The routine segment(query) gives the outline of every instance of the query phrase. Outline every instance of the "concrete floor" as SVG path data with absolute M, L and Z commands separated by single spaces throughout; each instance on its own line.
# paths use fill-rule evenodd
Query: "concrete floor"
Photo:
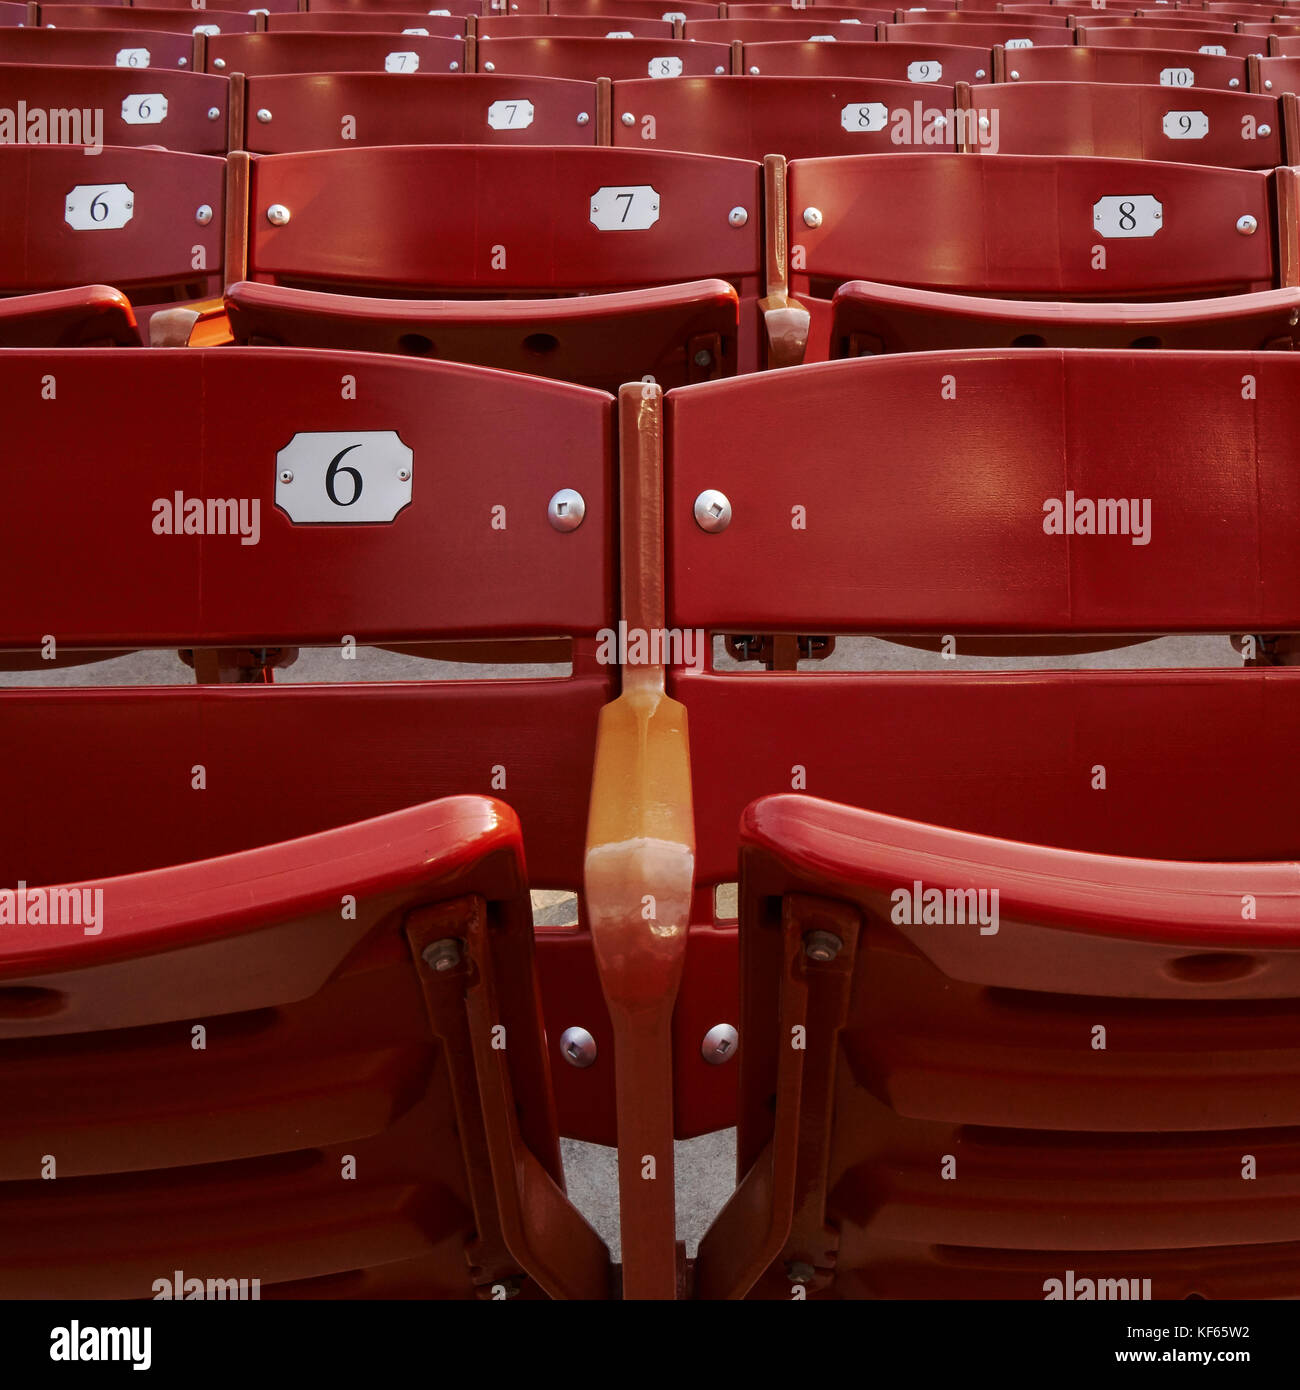
M 1163 639 L 1113 651 L 1068 658 L 1015 659 L 958 657 L 948 661 L 938 655 L 872 639 L 842 639 L 828 661 L 802 665 L 829 670 L 993 670 L 1063 668 L 1233 667 L 1241 665 L 1226 636 Z M 276 676 L 284 682 L 360 681 L 488 678 L 563 675 L 567 668 L 551 666 L 472 667 L 359 648 L 356 660 L 342 661 L 338 649 L 303 650 L 297 663 Z M 676 1144 L 676 1182 L 679 1239 L 686 1241 L 689 1256 L 734 1186 L 735 1132 L 730 1130 Z M 31 672 L 0 672 L 0 686 L 192 684 L 193 672 L 172 652 L 139 652 L 89 665 Z M 613 1149 L 567 1140 L 562 1144 L 565 1170 L 571 1198 L 618 1257 L 617 1176 Z M 572 894 L 540 893 L 533 895 L 536 919 L 557 925 L 576 920 Z M 716 662 L 719 668 L 735 665 L 723 657 Z

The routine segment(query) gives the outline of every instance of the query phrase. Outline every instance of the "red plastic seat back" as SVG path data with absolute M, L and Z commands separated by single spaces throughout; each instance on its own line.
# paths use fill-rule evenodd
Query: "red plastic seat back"
M 853 21 L 833 20 L 822 16 L 815 6 L 801 12 L 791 9 L 783 19 L 750 18 L 741 16 L 686 21 L 684 37 L 690 40 L 728 43 L 793 42 L 877 42 L 876 23 L 864 20 Z
M 1076 31 L 1079 44 L 1085 46 L 1178 50 L 1207 55 L 1245 58 L 1255 54 L 1263 55 L 1267 47 L 1266 40 L 1254 35 L 1241 35 L 1210 30 L 1195 31 L 1178 28 L 1146 28 L 1115 26 L 1091 28 L 1081 23 Z
M 921 97 L 929 84 L 948 86 L 958 81 L 977 82 L 991 80 L 994 69 L 991 48 L 952 43 L 928 42 L 923 34 L 917 42 L 866 45 L 771 42 L 743 45 L 743 72 L 747 75 L 819 77 L 848 76 L 916 83 Z
M 60 4 L 55 8 L 48 8 L 41 20 L 42 25 L 60 29 L 85 28 L 108 30 L 146 29 L 158 32 L 187 34 L 196 33 L 253 33 L 256 27 L 256 18 L 253 14 L 227 9 L 192 8 L 188 10 L 154 7 L 134 7 L 103 5 Z
M 1074 45 L 1074 31 L 1066 27 L 1053 25 L 1024 25 L 1017 18 L 989 15 L 986 22 L 935 24 L 902 23 L 882 26 L 883 37 L 889 42 L 928 42 L 933 34 L 933 42 L 976 45 L 991 48 L 999 44 L 1016 51 L 1023 48 Z
M 722 74 L 730 72 L 731 54 L 727 44 L 659 38 L 612 39 L 575 37 L 487 38 L 477 47 L 478 72 L 525 74 L 592 81 L 600 77 L 619 79 L 646 77 L 665 78 Z
M 1246 61 L 1242 58 L 1195 53 L 1163 45 L 1159 48 L 1128 49 L 1111 47 L 1044 48 L 1009 50 L 997 55 L 1004 81 L 1044 82 L 1049 81 L 1128 83 L 1150 83 L 1177 88 L 1208 87 L 1237 91 L 1247 91 Z
M 221 35 L 208 40 L 206 48 L 206 71 L 229 75 L 238 71 L 247 75 L 305 72 L 349 72 L 438 73 L 459 72 L 465 69 L 465 43 L 460 39 L 399 34 L 271 32 L 247 35 Z
M 0 63 L 75 65 L 104 65 L 128 68 L 162 68 L 194 70 L 195 40 L 188 32 L 164 32 L 130 29 L 24 29 L 0 29 Z

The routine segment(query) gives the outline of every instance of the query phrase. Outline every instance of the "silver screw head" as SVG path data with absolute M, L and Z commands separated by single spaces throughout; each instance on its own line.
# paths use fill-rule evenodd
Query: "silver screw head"
M 1262 138 L 1267 138 L 1271 133 L 1271 127 L 1266 124 L 1260 124 L 1257 129 L 1258 135 Z
M 822 224 L 823 218 L 820 209 L 813 207 L 808 207 L 803 212 L 803 220 L 806 225 L 811 228 L 819 228 Z
M 622 124 L 629 127 L 635 125 L 635 117 L 631 112 L 626 112 L 621 115 L 621 120 Z
M 731 226 L 736 227 L 742 227 L 746 225 L 748 220 L 748 213 L 746 209 L 742 207 L 736 207 L 731 209 L 728 215 L 728 221 Z
M 756 66 L 751 66 L 748 71 L 750 75 L 760 75 L 760 69 Z
M 826 963 L 833 960 L 839 953 L 843 945 L 841 939 L 829 931 L 821 930 L 812 930 L 803 937 L 804 952 L 808 959 L 818 963 Z
M 449 70 L 454 72 L 459 71 L 460 65 L 458 61 L 453 60 L 449 64 Z
M 581 494 L 575 490 L 566 488 L 556 492 L 549 501 L 547 509 L 548 520 L 553 528 L 561 532 L 570 532 L 579 528 L 585 516 L 585 500 Z
M 709 1029 L 702 1042 L 701 1051 L 704 1060 L 711 1065 L 721 1065 L 731 1060 L 738 1050 L 738 1033 L 735 1027 L 729 1024 L 718 1024 Z
M 411 469 L 403 467 L 398 470 L 398 475 L 399 481 L 405 482 L 410 480 L 411 476 Z
M 221 58 L 215 58 L 213 65 L 215 68 L 224 70 L 227 65 L 225 60 Z M 182 63 L 185 61 L 183 58 Z
M 1252 235 L 1257 229 L 1257 220 L 1251 215 L 1247 214 L 1240 217 L 1236 223 L 1236 229 L 1238 233 L 1247 236 Z
M 1239 79 L 1235 77 L 1229 80 L 1229 88 L 1235 88 L 1239 86 Z M 1271 81 L 1269 81 L 1265 84 L 1271 89 Z
M 197 223 L 201 225 L 206 225 L 211 222 L 213 215 L 213 210 L 210 205 L 205 204 L 199 206 L 196 211 L 195 218 Z
M 586 1029 L 579 1027 L 571 1027 L 564 1030 L 560 1039 L 560 1050 L 566 1061 L 576 1068 L 584 1069 L 593 1065 L 597 1056 L 597 1048 L 594 1038 Z
M 288 223 L 291 215 L 289 210 L 286 206 L 279 204 L 272 204 L 266 211 L 267 220 L 273 225 L 282 226 Z
M 975 74 L 977 79 L 983 79 L 986 75 L 986 71 L 982 69 L 977 69 Z M 1015 76 L 1019 76 L 1016 73 Z
M 256 119 L 262 123 L 269 123 L 272 119 L 272 114 L 268 108 L 259 108 L 256 113 Z
M 590 122 L 590 115 L 586 112 L 580 112 L 577 117 L 577 123 L 584 126 Z
M 221 113 L 219 107 L 210 107 L 207 112 L 207 118 L 210 120 L 215 120 L 219 119 Z
M 694 518 L 701 529 L 709 533 L 717 533 L 726 529 L 732 518 L 732 506 L 725 494 L 715 489 L 706 489 L 699 494 L 695 500 L 693 508 Z
M 1013 70 L 1008 74 L 1012 80 L 1019 80 L 1020 76 L 1019 72 L 1017 70 Z
M 456 938 L 444 938 L 431 943 L 424 948 L 422 959 L 429 968 L 440 973 L 454 969 L 460 962 L 462 949 L 460 941 Z
M 495 70 L 495 65 L 489 61 L 484 63 L 484 70 L 490 72 Z
M 284 469 L 279 474 L 279 481 L 286 484 L 293 483 L 294 475 L 291 469 Z

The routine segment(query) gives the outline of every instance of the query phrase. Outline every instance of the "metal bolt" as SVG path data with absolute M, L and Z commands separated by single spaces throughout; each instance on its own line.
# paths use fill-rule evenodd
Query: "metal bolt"
M 1264 86 L 1265 90 L 1272 90 L 1273 84 L 1272 79 L 1265 79 Z
M 815 930 L 806 934 L 803 939 L 804 951 L 808 959 L 818 963 L 826 963 L 835 959 L 843 945 L 841 939 L 829 931 Z
M 760 69 L 756 66 L 751 66 L 749 70 L 749 75 L 760 75 Z
M 294 477 L 293 470 L 285 469 L 280 472 L 279 477 L 280 482 L 287 484 L 293 483 Z
M 554 529 L 561 532 L 570 532 L 575 530 L 581 525 L 585 515 L 585 500 L 579 492 L 566 488 L 556 492 L 549 501 L 547 509 L 548 520 Z
M 722 66 L 720 65 L 715 67 L 715 74 L 718 75 L 724 74 L 727 70 Z
M 980 130 L 988 130 L 990 127 L 990 122 L 988 116 L 980 115 L 978 123 Z
M 269 222 L 277 226 L 282 226 L 288 223 L 291 215 L 288 208 L 280 204 L 273 204 L 267 210 L 266 216 Z
M 786 1267 L 789 1280 L 794 1284 L 807 1284 L 815 1278 L 816 1272 L 815 1268 L 807 1263 L 795 1261 L 788 1263 Z
M 256 119 L 262 123 L 269 123 L 272 119 L 272 114 L 269 109 L 261 108 L 256 111 Z
M 462 949 L 460 939 L 449 937 L 432 942 L 423 949 L 422 958 L 427 966 L 436 972 L 444 972 L 454 969 L 460 962 Z
M 701 1047 L 701 1053 L 705 1061 L 711 1065 L 720 1065 L 731 1060 L 738 1050 L 738 1034 L 736 1028 L 729 1024 L 718 1024 L 709 1029 L 704 1038 Z
M 1234 77 L 1229 80 L 1229 88 L 1235 88 L 1239 86 L 1239 79 Z M 1271 87 L 1271 82 L 1269 82 L 1269 86 Z
M 1012 70 L 1009 75 L 1012 80 L 1019 80 L 1020 76 L 1019 72 L 1015 70 Z
M 1247 236 L 1252 235 L 1257 229 L 1257 220 L 1252 216 L 1248 214 L 1240 217 L 1236 223 L 1236 230 L 1241 234 Z
M 460 65 L 458 61 L 453 60 L 449 64 L 449 70 L 454 72 L 459 71 Z
M 1260 124 L 1257 129 L 1257 132 L 1260 137 L 1267 138 L 1271 133 L 1271 127 L 1266 124 Z
M 583 1069 L 589 1067 L 596 1061 L 597 1049 L 594 1038 L 587 1030 L 580 1027 L 570 1027 L 563 1031 L 560 1040 L 560 1050 L 566 1061 L 576 1068 Z
M 484 63 L 484 70 L 490 72 L 495 70 L 495 65 L 489 61 Z
M 178 61 L 178 66 L 184 66 L 188 65 L 188 59 L 182 56 Z M 225 63 L 218 59 L 219 64 L 224 67 Z
M 205 204 L 198 207 L 195 214 L 196 222 L 202 225 L 206 225 L 212 220 L 213 214 L 213 210 L 210 205 Z
M 398 477 L 400 481 L 405 482 L 410 480 L 411 476 L 411 469 L 403 467 L 398 470 Z
M 815 207 L 809 207 L 804 210 L 803 215 L 803 219 L 806 225 L 811 228 L 821 227 L 823 219 L 821 211 Z
M 694 364 L 699 367 L 706 368 L 712 364 L 713 358 L 711 352 L 706 349 L 700 349 L 694 355 Z
M 626 112 L 622 114 L 621 119 L 622 124 L 629 127 L 635 125 L 635 116 L 631 113 Z
M 976 78 L 981 79 L 986 76 L 986 71 L 982 69 L 976 69 Z M 1018 74 L 1013 74 L 1014 76 L 1018 76 Z
M 225 60 L 221 58 L 215 58 L 213 65 L 214 67 L 220 69 L 225 69 L 227 65 Z M 186 60 L 181 59 L 182 65 Z
M 208 109 L 207 116 L 209 120 L 215 120 L 219 119 L 221 113 L 219 107 L 213 107 Z
M 728 215 L 729 224 L 734 227 L 742 227 L 746 225 L 748 220 L 748 214 L 746 209 L 742 207 L 736 207 L 731 209 Z
M 577 115 L 577 123 L 580 125 L 587 125 L 590 121 L 590 113 L 582 112 Z
M 695 500 L 693 510 L 696 522 L 705 532 L 716 533 L 725 530 L 732 520 L 732 506 L 726 495 L 715 489 L 707 489 L 699 494 Z

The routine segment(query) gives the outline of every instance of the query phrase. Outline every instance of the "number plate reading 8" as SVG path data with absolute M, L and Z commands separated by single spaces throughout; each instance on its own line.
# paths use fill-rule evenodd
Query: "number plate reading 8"
M 908 63 L 907 76 L 908 81 L 916 83 L 923 83 L 938 82 L 942 77 L 942 66 L 940 62 L 931 60 Z
M 648 75 L 652 78 L 664 78 L 680 76 L 683 70 L 682 58 L 675 56 L 652 58 L 648 63 Z
M 121 108 L 121 120 L 128 125 L 150 125 L 163 123 L 168 113 L 168 100 L 162 93 L 147 93 L 145 94 L 134 94 L 124 99 Z
M 524 99 L 515 100 L 498 100 L 491 103 L 488 112 L 488 124 L 491 129 L 498 130 L 521 129 L 531 126 L 534 120 L 535 110 L 532 102 Z
M 67 195 L 65 201 L 65 222 L 75 230 L 99 230 L 120 229 L 133 219 L 134 194 L 126 184 L 105 185 L 77 185 Z
M 1185 68 L 1166 68 L 1161 70 L 1159 78 L 1160 85 L 1180 87 L 1193 86 L 1195 81 L 1193 69 Z
M 419 69 L 419 55 L 412 51 L 394 51 L 385 56 L 385 72 L 413 72 Z
M 395 431 L 298 432 L 276 456 L 275 504 L 296 524 L 326 523 L 353 524 L 391 523 L 412 500 L 413 453 Z
M 124 48 L 117 52 L 115 58 L 116 67 L 143 68 L 150 66 L 151 56 L 150 51 L 146 48 Z
M 592 196 L 590 204 L 590 221 L 601 231 L 643 230 L 650 228 L 660 219 L 660 197 L 652 186 L 606 186 L 598 189 Z
M 841 127 L 847 131 L 876 132 L 884 129 L 888 120 L 888 109 L 883 103 L 871 102 L 869 103 L 852 103 L 842 107 L 841 118 Z
M 1142 238 L 1155 236 L 1162 226 L 1163 211 L 1162 204 L 1151 195 L 1106 196 L 1094 204 L 1093 215 L 1094 228 L 1105 238 Z
M 1171 139 L 1189 139 L 1194 140 L 1207 138 L 1209 131 L 1208 114 L 1198 111 L 1169 111 L 1163 117 L 1162 128 L 1165 135 Z

